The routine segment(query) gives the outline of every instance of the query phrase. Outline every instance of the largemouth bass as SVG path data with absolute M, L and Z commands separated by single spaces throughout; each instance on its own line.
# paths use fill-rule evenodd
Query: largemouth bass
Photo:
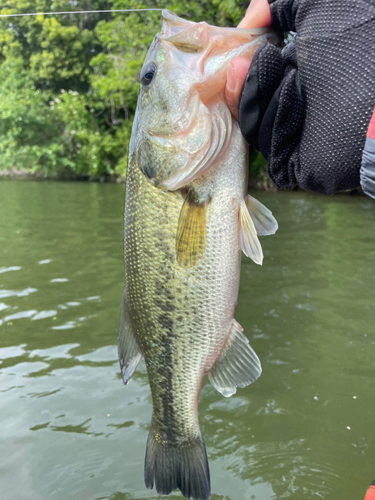
M 144 477 L 147 488 L 155 486 L 158 493 L 168 494 L 178 487 L 184 496 L 196 500 L 207 500 L 210 495 L 209 467 L 198 420 L 198 398 L 203 377 L 207 374 L 213 386 L 226 397 L 258 379 L 261 372 L 260 362 L 239 325 L 233 318 L 239 287 L 241 251 L 261 265 L 263 257 L 258 235 L 274 234 L 278 226 L 270 211 L 247 194 L 247 147 L 225 101 L 224 92 L 227 67 L 232 58 L 239 56 L 251 58 L 258 46 L 268 40 L 277 40 L 270 30 L 242 30 L 216 27 L 184 20 L 167 11 L 163 11 L 163 26 L 150 48 L 141 73 L 141 87 L 131 137 L 126 189 L 124 235 L 125 252 L 125 283 L 119 323 L 118 350 L 123 381 L 126 385 L 143 355 L 145 360 L 152 395 L 153 411 L 146 452 Z

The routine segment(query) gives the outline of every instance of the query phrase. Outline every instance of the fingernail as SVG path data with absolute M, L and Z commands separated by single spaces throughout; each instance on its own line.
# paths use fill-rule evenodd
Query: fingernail
M 232 62 L 231 62 L 228 67 L 227 76 L 227 89 L 229 92 L 233 92 L 236 88 L 237 81 L 235 71 L 235 67 Z

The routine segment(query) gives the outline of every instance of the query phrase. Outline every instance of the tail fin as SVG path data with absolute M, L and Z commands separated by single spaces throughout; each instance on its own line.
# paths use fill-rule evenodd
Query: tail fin
M 155 483 L 156 491 L 160 494 L 167 495 L 177 488 L 179 488 L 184 497 L 194 500 L 208 500 L 210 496 L 210 480 L 209 469 L 205 446 L 202 438 L 198 437 L 195 441 L 189 443 L 185 446 L 166 446 L 156 441 L 153 433 L 151 429 L 148 437 L 145 463 L 144 476 L 145 484 L 148 489 L 152 489 Z

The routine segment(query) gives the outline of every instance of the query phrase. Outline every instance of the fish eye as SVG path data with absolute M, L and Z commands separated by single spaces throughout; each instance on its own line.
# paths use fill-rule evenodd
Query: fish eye
M 156 73 L 156 68 L 155 64 L 151 63 L 150 63 L 145 66 L 144 67 L 141 72 L 140 78 L 142 85 L 147 86 L 152 82 Z

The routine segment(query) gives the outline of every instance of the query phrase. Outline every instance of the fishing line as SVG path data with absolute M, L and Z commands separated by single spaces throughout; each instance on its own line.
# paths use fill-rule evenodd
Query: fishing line
M 131 12 L 154 11 L 161 11 L 164 9 L 156 8 L 146 8 L 142 9 L 125 9 L 103 10 L 81 11 L 76 11 L 54 12 L 28 13 L 20 14 L 14 14 L 0 15 L 0 18 L 7 17 L 35 16 L 42 15 L 51 15 L 74 14 L 83 14 L 100 13 L 123 12 Z

